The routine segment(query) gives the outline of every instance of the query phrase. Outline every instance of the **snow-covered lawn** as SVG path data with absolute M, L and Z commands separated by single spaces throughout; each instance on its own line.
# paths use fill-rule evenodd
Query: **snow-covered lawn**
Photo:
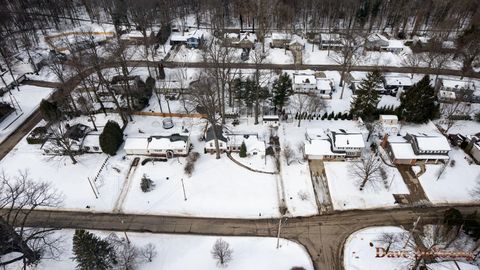
M 292 51 L 279 48 L 269 48 L 267 52 L 265 63 L 279 64 L 293 64 L 294 60 L 293 56 Z M 251 52 L 250 57 L 255 53 Z
M 185 158 L 173 159 L 166 162 L 157 162 L 140 165 L 134 173 L 130 189 L 123 208 L 125 212 L 156 214 L 213 217 L 240 217 L 244 218 L 275 217 L 279 216 L 278 199 L 275 175 L 262 174 L 250 171 L 234 163 L 224 155 L 218 160 L 212 155 L 202 153 L 195 165 L 194 171 L 191 178 L 184 174 Z M 143 193 L 140 188 L 141 177 L 146 174 L 155 184 L 155 189 L 147 193 Z M 183 179 L 187 200 L 184 200 L 181 178 Z
M 344 266 L 345 270 L 361 270 L 365 269 L 374 270 L 408 270 L 412 268 L 413 258 L 389 257 L 386 255 L 382 257 L 383 253 L 381 249 L 379 249 L 379 257 L 377 257 L 377 248 L 381 248 L 386 249 L 388 244 L 380 240 L 383 234 L 397 235 L 402 240 L 393 242 L 390 247 L 390 251 L 406 251 L 411 250 L 410 245 L 404 248 L 405 241 L 401 235 L 409 232 L 399 227 L 385 226 L 383 227 L 370 227 L 357 231 L 350 235 L 345 244 L 344 251 Z M 435 270 L 448 270 L 452 269 L 471 270 L 477 270 L 478 266 L 464 262 L 447 260 L 448 261 L 428 264 L 428 269 Z
M 28 118 L 38 107 L 42 99 L 46 99 L 53 91 L 53 89 L 26 85 L 19 86 L 20 91 L 18 91 L 16 87 L 12 92 L 11 90 L 12 98 L 9 93 L 5 93 L 3 97 L 0 97 L 0 101 L 2 101 L 11 104 L 13 101 L 17 110 L 11 114 L 0 123 L 0 144 L 4 140 Z M 18 108 L 15 100 L 20 105 L 21 111 Z
M 180 62 L 199 62 L 203 61 L 202 51 L 198 49 L 188 48 L 184 45 L 178 45 L 180 46 L 176 48 L 171 51 L 171 55 L 169 59 L 168 58 L 169 61 Z
M 149 243 L 154 244 L 157 255 L 152 262 L 146 262 L 139 264 L 137 269 L 142 270 L 175 269 L 182 270 L 213 269 L 219 269 L 210 252 L 215 242 L 219 237 L 213 236 L 175 235 L 164 234 L 134 233 L 129 232 L 128 237 L 132 244 L 140 249 Z M 304 248 L 294 242 L 283 239 L 281 241 L 282 247 L 276 250 L 276 239 L 259 237 L 221 237 L 225 241 L 229 244 L 233 252 L 231 261 L 226 269 L 233 270 L 256 269 L 272 270 L 283 269 L 290 269 L 295 266 L 303 267 L 307 270 L 313 270 L 313 266 L 310 258 Z M 32 269 L 42 270 L 59 269 L 74 269 L 77 265 L 72 259 L 72 244 L 73 230 L 63 230 L 55 233 L 63 238 L 60 258 L 56 260 L 43 259 L 37 267 Z M 107 236 L 112 232 L 100 231 L 90 231 L 103 238 Z M 123 238 L 125 234 L 116 232 L 118 237 Z M 13 266 L 6 269 L 18 269 Z
M 438 179 L 438 176 L 444 166 L 440 165 L 427 164 L 425 173 L 419 177 L 422 186 L 430 200 L 435 203 L 470 203 L 476 200 L 471 192 L 480 180 L 480 166 L 475 164 L 476 163 L 469 164 L 466 158 L 466 154 L 459 148 L 453 148 L 449 155 L 452 161 L 455 160 L 455 166 L 451 167 L 449 164 Z
M 354 161 L 347 161 L 345 162 L 325 162 L 324 165 L 334 209 L 338 210 L 371 208 L 384 207 L 390 207 L 395 206 L 395 201 L 392 194 L 408 194 L 409 192 L 400 174 L 396 168 L 384 166 L 389 176 L 387 187 L 382 183 L 374 183 L 368 182 L 363 191 L 359 190 L 359 181 L 353 177 L 351 173 L 351 169 Z

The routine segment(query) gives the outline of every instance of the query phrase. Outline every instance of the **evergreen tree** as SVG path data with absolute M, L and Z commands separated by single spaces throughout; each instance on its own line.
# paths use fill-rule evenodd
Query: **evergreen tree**
M 112 121 L 108 121 L 104 128 L 104 129 L 99 138 L 100 145 L 103 152 L 112 156 L 116 154 L 116 152 L 120 146 L 123 142 L 123 132 L 119 125 L 116 122 Z
M 368 121 L 373 121 L 376 113 L 377 107 L 379 100 L 379 95 L 376 89 L 378 85 L 381 81 L 381 75 L 379 71 L 374 71 L 367 74 L 367 78 L 363 80 L 360 84 L 359 89 L 356 91 L 357 95 L 353 100 L 351 104 L 351 108 L 350 112 L 354 115 L 358 117 L 362 117 L 363 120 Z
M 435 96 L 434 89 L 430 84 L 430 80 L 428 75 L 425 75 L 420 81 L 402 95 L 400 109 L 401 117 L 408 122 L 419 123 L 424 123 L 434 118 L 438 115 L 439 109 Z
M 285 73 L 281 75 L 280 74 L 279 78 L 274 81 L 273 86 L 273 103 L 275 107 L 281 111 L 282 111 L 285 104 L 288 100 L 289 96 L 293 95 L 292 83 L 291 79 L 287 73 Z
M 40 104 L 40 111 L 42 115 L 43 118 L 48 121 L 56 121 L 60 120 L 61 116 L 61 112 L 58 107 L 56 103 L 49 102 L 48 100 L 42 99 L 42 100 Z
M 334 116 L 334 112 L 333 111 L 328 115 L 327 119 L 329 120 L 332 120 Z
M 328 114 L 326 111 L 321 118 L 321 120 L 325 120 L 328 116 Z
M 117 263 L 116 256 L 115 252 L 112 246 L 105 240 L 103 240 L 91 233 L 84 230 L 76 230 L 73 239 L 73 258 L 77 263 L 77 269 L 83 269 L 87 270 L 94 269 L 100 270 L 107 269 L 111 269 L 113 265 Z
M 242 145 L 241 143 L 240 149 L 239 156 L 243 158 L 247 156 L 247 149 L 245 143 L 246 142 L 242 142 Z

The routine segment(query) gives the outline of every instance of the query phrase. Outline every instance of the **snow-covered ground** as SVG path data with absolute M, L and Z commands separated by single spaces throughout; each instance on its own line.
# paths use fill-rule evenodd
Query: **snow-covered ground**
M 128 237 L 132 244 L 139 248 L 141 248 L 150 243 L 154 245 L 157 254 L 151 262 L 141 262 L 136 269 L 143 270 L 174 269 L 190 270 L 203 269 L 219 269 L 210 252 L 216 240 L 221 238 L 228 243 L 233 251 L 232 259 L 227 268 L 233 270 L 256 269 L 274 270 L 279 269 L 290 269 L 295 266 L 302 267 L 307 270 L 314 270 L 310 257 L 303 247 L 292 241 L 281 239 L 281 247 L 276 249 L 276 238 L 246 237 L 227 237 L 161 234 L 139 233 L 129 233 Z M 73 269 L 77 266 L 73 259 L 72 244 L 73 230 L 64 230 L 55 232 L 55 236 L 62 236 L 63 241 L 60 250 L 61 254 L 57 260 L 43 259 L 37 267 L 27 269 L 47 270 L 54 269 Z M 109 234 L 114 233 L 120 238 L 125 238 L 123 233 L 102 231 L 90 231 L 95 234 L 105 239 Z M 18 269 L 11 265 L 6 270 Z
M 38 107 L 42 99 L 47 99 L 54 90 L 50 88 L 45 88 L 33 86 L 25 85 L 19 86 L 20 91 L 16 90 L 18 89 L 11 90 L 11 97 L 8 92 L 3 95 L 5 96 L 0 97 L 0 101 L 5 102 L 11 104 L 13 103 L 16 111 L 11 114 L 0 123 L 0 144 L 4 140 L 27 119 Z M 16 102 L 18 102 L 20 109 L 18 107 Z
M 396 205 L 395 200 L 392 194 L 408 194 L 409 191 L 397 169 L 391 167 L 385 166 L 388 176 L 388 183 L 378 182 L 373 183 L 368 181 L 363 191 L 358 190 L 360 185 L 359 180 L 354 178 L 352 174 L 353 161 L 346 161 L 344 162 L 325 162 L 324 165 L 334 209 L 338 210 L 355 209 L 375 208 L 380 207 L 392 207 Z
M 430 200 L 435 203 L 470 203 L 478 200 L 471 192 L 480 180 L 480 166 L 473 163 L 470 164 L 467 159 L 467 155 L 460 148 L 453 148 L 449 154 L 451 161 L 455 160 L 455 164 L 453 167 L 449 165 L 445 167 L 442 165 L 427 164 L 425 173 L 419 177 L 422 186 Z M 439 177 L 440 172 L 441 176 Z
M 378 240 L 385 234 L 395 235 L 401 239 L 403 234 L 409 233 L 400 227 L 370 227 L 355 232 L 349 236 L 345 244 L 344 251 L 344 264 L 345 270 L 361 270 L 365 269 L 374 270 L 407 270 L 412 268 L 411 263 L 413 262 L 411 258 L 380 256 L 384 253 L 380 250 L 377 258 L 377 248 L 387 248 L 388 244 Z M 455 262 L 450 260 L 443 262 L 428 264 L 428 269 L 435 270 L 477 270 L 478 266 L 459 261 Z M 407 247 L 406 249 L 404 245 L 406 240 L 401 241 L 395 241 L 390 247 L 390 251 L 412 250 Z

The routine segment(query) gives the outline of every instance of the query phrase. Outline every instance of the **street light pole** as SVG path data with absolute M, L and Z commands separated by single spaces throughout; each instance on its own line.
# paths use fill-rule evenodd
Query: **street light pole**
M 183 178 L 181 178 L 182 187 L 184 196 L 184 200 L 187 201 L 186 193 L 185 190 Z

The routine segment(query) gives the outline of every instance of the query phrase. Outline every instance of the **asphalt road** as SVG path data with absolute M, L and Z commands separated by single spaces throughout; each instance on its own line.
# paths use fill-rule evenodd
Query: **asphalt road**
M 444 212 L 449 207 L 441 206 L 439 207 L 383 209 L 342 211 L 319 216 L 290 218 L 286 220 L 282 219 L 283 223 L 281 231 L 281 237 L 295 241 L 305 246 L 312 259 L 316 270 L 343 270 L 343 245 L 350 234 L 362 228 L 374 226 L 392 225 L 410 227 L 419 215 L 425 223 L 441 220 Z M 32 213 L 25 226 L 43 227 L 76 228 L 105 230 L 162 233 L 234 236 L 264 236 L 277 237 L 278 219 L 233 219 L 211 218 L 198 218 L 148 215 L 99 213 L 76 211 L 55 211 L 37 210 Z M 457 208 L 465 213 L 470 213 L 480 208 L 474 205 L 458 205 Z

